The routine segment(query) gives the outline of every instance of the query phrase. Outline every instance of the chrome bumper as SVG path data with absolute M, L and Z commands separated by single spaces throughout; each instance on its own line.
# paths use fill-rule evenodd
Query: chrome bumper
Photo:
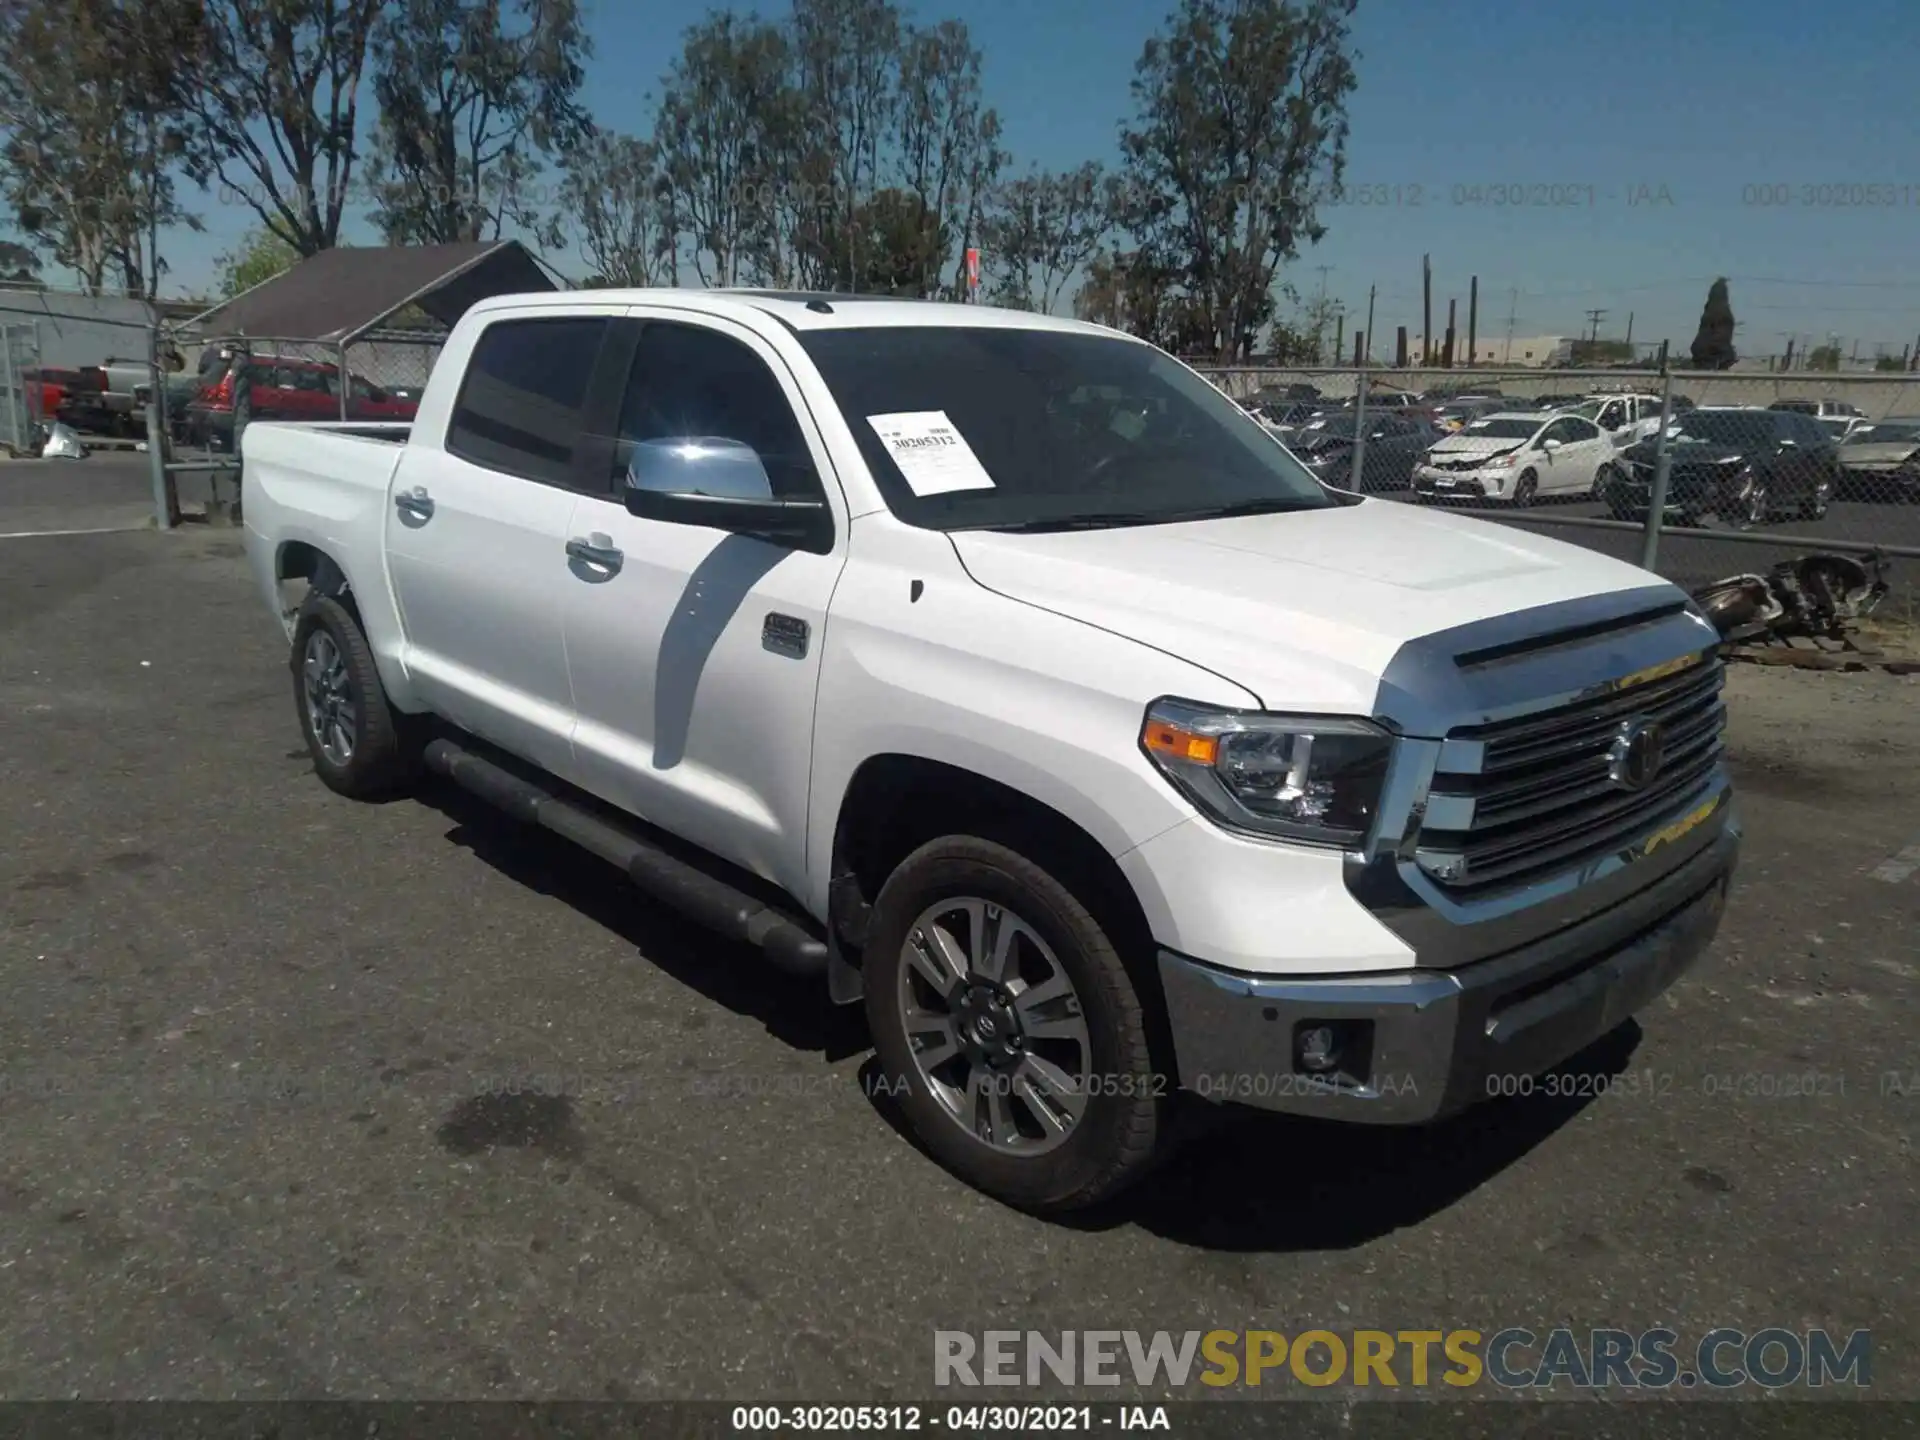
M 1739 828 L 1729 819 L 1714 838 L 1686 861 L 1610 908 L 1503 954 L 1461 967 L 1348 977 L 1280 979 L 1230 972 L 1163 950 L 1159 962 L 1181 1084 L 1208 1099 L 1286 1112 L 1374 1123 L 1412 1123 L 1441 1118 L 1501 1090 L 1501 1081 L 1546 1071 L 1620 1025 L 1673 983 L 1707 947 L 1718 928 L 1739 847 Z M 1333 1073 L 1303 1070 L 1296 1056 L 1302 1033 L 1327 1026 L 1350 1038 Z

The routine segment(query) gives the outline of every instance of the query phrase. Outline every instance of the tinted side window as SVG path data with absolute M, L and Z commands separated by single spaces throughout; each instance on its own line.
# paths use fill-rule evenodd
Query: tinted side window
M 606 316 L 501 320 L 485 328 L 476 344 L 448 427 L 447 451 L 477 465 L 549 484 L 570 485 L 572 467 L 588 386 L 608 323 Z
M 698 326 L 648 321 L 641 332 L 620 411 L 612 477 L 617 484 L 626 471 L 634 442 L 703 437 L 732 440 L 750 446 L 760 458 L 775 498 L 815 498 L 822 491 L 804 435 L 777 379 L 762 359 L 744 344 L 724 334 Z

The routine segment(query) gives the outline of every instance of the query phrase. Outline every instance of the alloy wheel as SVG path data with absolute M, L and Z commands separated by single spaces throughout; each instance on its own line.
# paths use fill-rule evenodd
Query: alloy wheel
M 314 628 L 307 641 L 302 664 L 303 689 L 309 730 L 328 762 L 343 767 L 353 759 L 358 718 L 351 680 L 341 651 L 331 635 L 323 628 Z
M 1079 995 L 1055 951 L 1030 923 L 1004 906 L 977 896 L 955 896 L 928 906 L 907 930 L 896 1000 L 918 1074 L 947 1115 L 974 1139 L 1000 1152 L 1028 1156 L 1048 1152 L 1068 1140 L 1084 1115 L 1093 1090 L 1091 1038 Z

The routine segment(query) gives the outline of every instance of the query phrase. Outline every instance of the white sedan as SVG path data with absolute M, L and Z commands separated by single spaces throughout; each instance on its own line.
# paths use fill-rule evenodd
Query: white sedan
M 1494 498 L 1525 506 L 1541 495 L 1590 495 L 1598 492 L 1615 462 L 1616 451 L 1611 437 L 1588 419 L 1572 414 L 1503 412 L 1475 419 L 1431 449 L 1413 471 L 1413 490 L 1416 498 Z

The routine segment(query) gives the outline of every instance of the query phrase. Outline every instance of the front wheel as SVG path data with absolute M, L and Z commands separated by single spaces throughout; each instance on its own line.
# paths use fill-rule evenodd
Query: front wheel
M 1095 1204 L 1120 1192 L 1147 1172 L 1164 1139 L 1172 1082 L 1150 1058 L 1144 1003 L 1113 941 L 1080 899 L 1040 866 L 1008 847 L 975 836 L 951 835 L 923 844 L 892 873 L 877 899 L 864 961 L 866 1011 L 884 1082 L 926 1148 L 960 1179 L 1008 1203 L 1035 1212 L 1064 1212 Z
M 1773 511 L 1769 488 L 1766 483 L 1756 478 L 1750 481 L 1738 498 L 1736 504 L 1737 521 L 1739 528 L 1748 529 L 1763 527 L 1771 520 Z
M 1536 498 L 1538 487 L 1537 475 L 1530 469 L 1519 477 L 1514 490 L 1511 503 L 1516 507 L 1523 508 L 1531 506 Z
M 1831 492 L 1831 483 L 1824 479 L 1818 482 L 1813 492 L 1803 503 L 1799 511 L 1800 518 L 1812 521 L 1824 519 L 1828 515 Z
M 1607 501 L 1619 473 L 1612 464 L 1603 464 L 1596 471 L 1589 493 L 1589 498 L 1596 501 Z

